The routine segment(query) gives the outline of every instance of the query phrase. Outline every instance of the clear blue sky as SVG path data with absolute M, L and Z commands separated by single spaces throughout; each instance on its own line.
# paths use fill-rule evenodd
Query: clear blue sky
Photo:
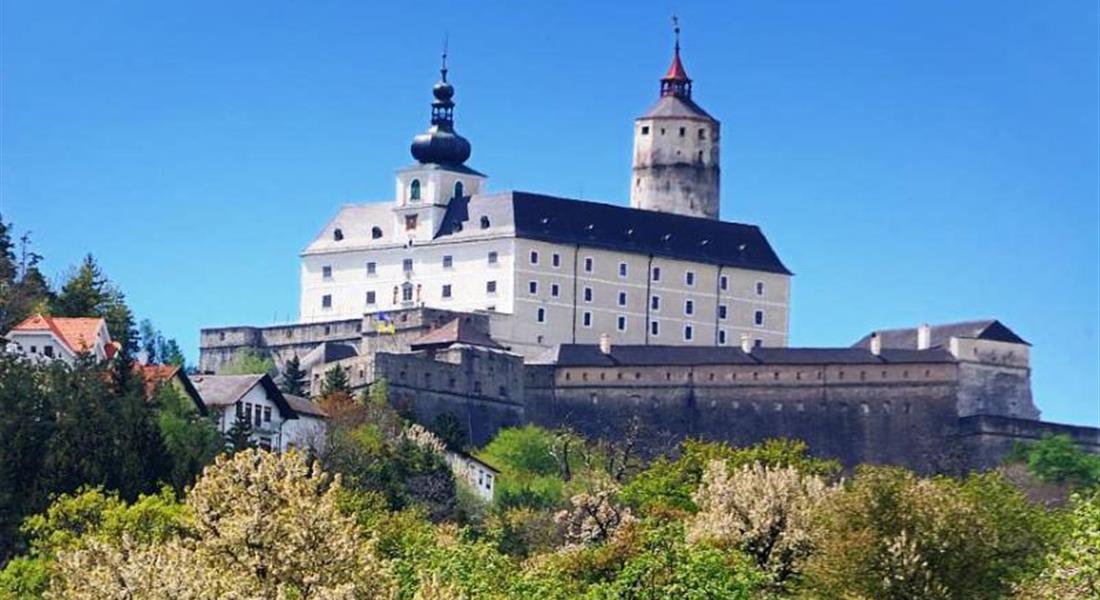
M 599 5 L 593 2 L 518 3 L 214 2 L 63 2 L 7 0 L 0 5 L 0 212 L 20 230 L 31 229 L 47 273 L 58 275 L 89 251 L 124 289 L 136 312 L 179 340 L 194 361 L 200 326 L 267 323 L 295 317 L 299 252 L 342 203 L 390 199 L 394 170 L 411 162 L 407 143 L 426 126 L 441 40 L 449 32 L 458 130 L 473 141 L 472 166 L 490 175 L 490 190 L 519 189 L 622 203 L 628 198 L 632 120 L 653 102 L 671 52 L 670 13 L 681 14 L 685 62 L 699 102 L 723 122 L 723 219 L 760 224 L 795 275 L 791 339 L 795 345 L 847 345 L 871 329 L 996 316 L 1033 343 L 1034 392 L 1046 419 L 1096 425 L 1100 420 L 1098 125 L 1097 3 L 1083 1 L 699 2 Z

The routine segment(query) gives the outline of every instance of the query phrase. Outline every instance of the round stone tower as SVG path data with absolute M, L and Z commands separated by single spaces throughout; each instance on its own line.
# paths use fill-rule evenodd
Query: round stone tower
M 714 219 L 719 219 L 719 135 L 720 123 L 691 100 L 692 84 L 680 59 L 679 30 L 677 25 L 673 62 L 661 82 L 659 100 L 646 114 L 636 119 L 634 129 L 633 175 L 631 183 L 631 207 Z

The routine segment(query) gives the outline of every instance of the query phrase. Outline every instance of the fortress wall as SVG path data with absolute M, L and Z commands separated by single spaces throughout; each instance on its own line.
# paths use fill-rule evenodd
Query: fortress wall
M 1100 428 L 1077 426 L 1045 422 L 1028 419 L 989 415 L 965 416 L 960 419 L 958 428 L 961 445 L 969 455 L 973 457 L 974 468 L 985 469 L 996 467 L 1017 443 L 1027 443 L 1037 441 L 1048 435 L 1067 435 L 1076 442 L 1079 447 L 1095 454 L 1100 454 Z

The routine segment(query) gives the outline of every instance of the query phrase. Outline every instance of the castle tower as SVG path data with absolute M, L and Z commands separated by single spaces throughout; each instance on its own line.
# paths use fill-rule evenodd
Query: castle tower
M 680 59 L 679 28 L 678 23 L 675 27 L 676 40 L 673 61 L 667 73 L 661 80 L 659 100 L 646 114 L 636 119 L 634 129 L 633 177 L 631 183 L 631 207 L 715 219 L 719 219 L 719 122 L 692 101 L 692 83 Z

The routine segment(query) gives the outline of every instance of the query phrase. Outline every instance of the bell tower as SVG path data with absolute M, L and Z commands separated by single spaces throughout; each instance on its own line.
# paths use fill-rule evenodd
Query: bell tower
M 642 116 L 635 120 L 634 133 L 633 171 L 631 185 L 631 206 L 635 208 L 715 219 L 719 219 L 719 140 L 720 124 L 692 100 L 692 81 L 687 74 L 680 57 L 679 28 L 677 20 L 673 17 L 675 40 L 672 64 L 660 82 L 659 100 Z

